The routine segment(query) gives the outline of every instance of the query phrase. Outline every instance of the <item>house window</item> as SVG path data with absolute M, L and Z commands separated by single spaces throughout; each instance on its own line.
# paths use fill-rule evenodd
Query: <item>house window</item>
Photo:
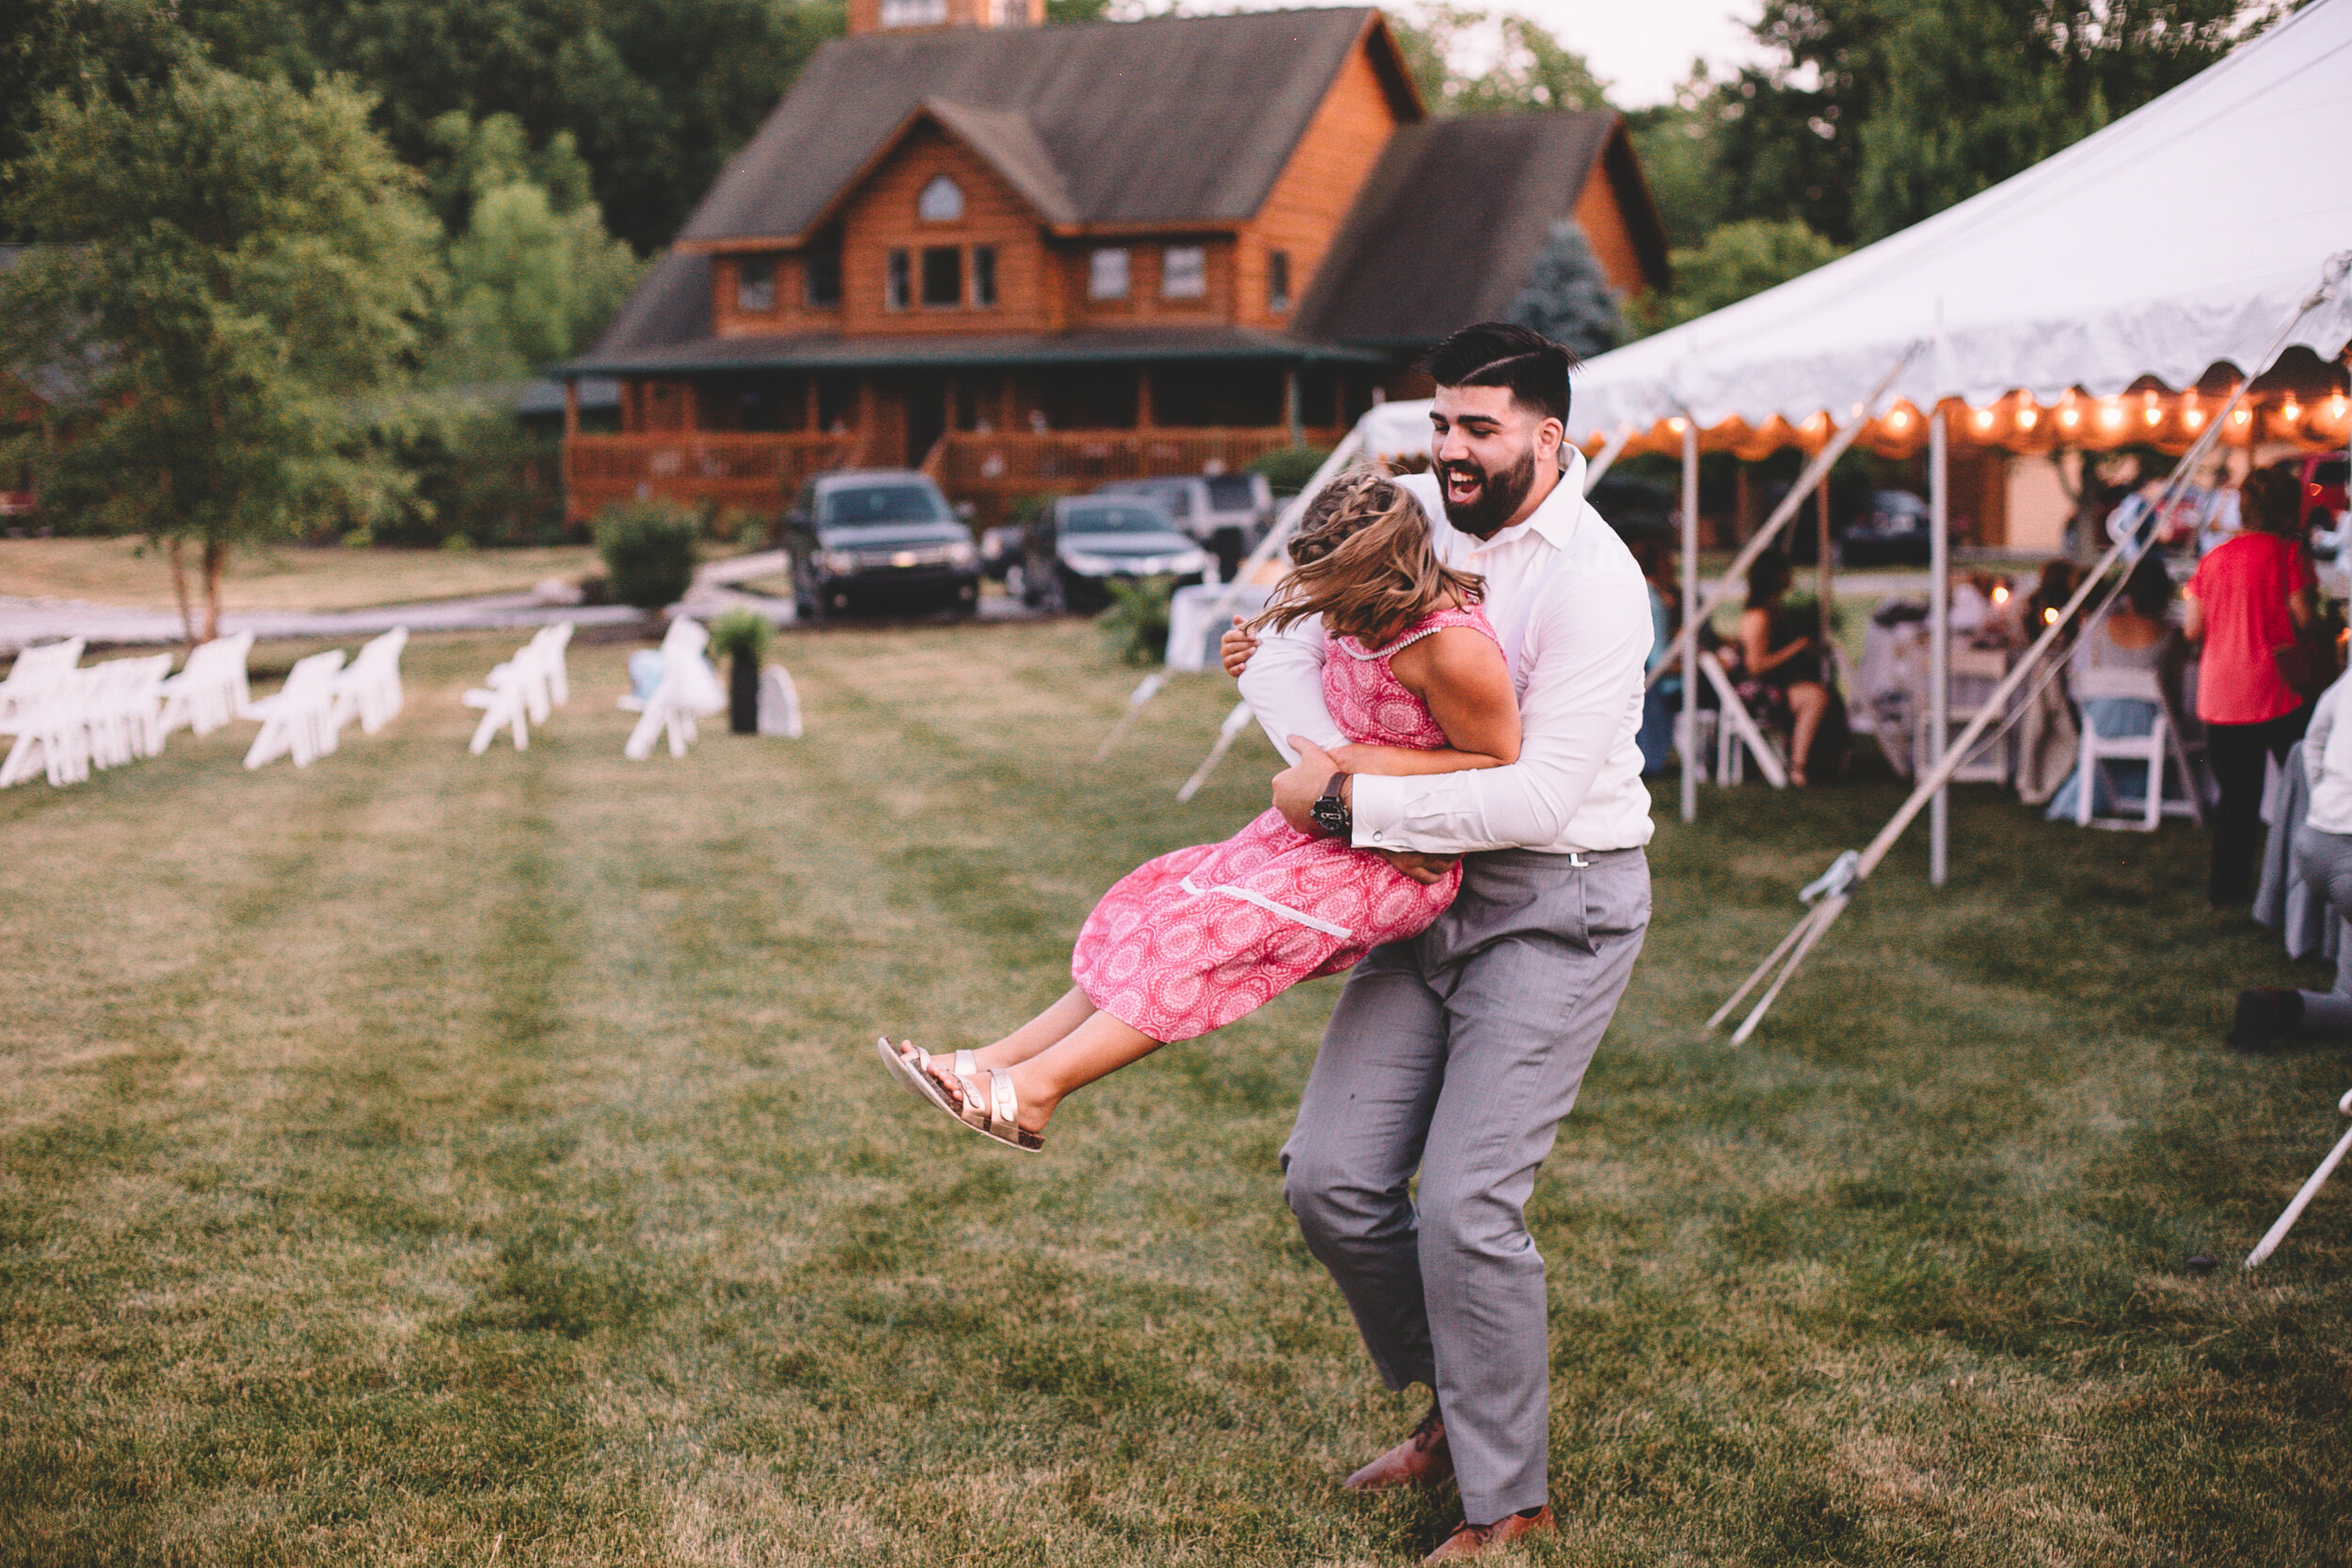
M 1091 251 L 1089 292 L 1089 298 L 1097 300 L 1124 300 L 1129 294 L 1129 251 L 1122 247 L 1103 247 Z
M 1271 312 L 1286 312 L 1291 304 L 1290 259 L 1286 250 L 1271 250 L 1267 258 L 1267 307 Z
M 742 312 L 769 312 L 775 309 L 775 263 L 771 258 L 743 258 L 737 262 L 736 308 Z
M 992 309 L 997 305 L 996 252 L 993 245 L 974 246 L 971 255 L 972 278 L 971 283 L 972 305 L 977 309 Z
M 891 310 L 903 310 L 909 307 L 911 293 L 911 254 L 905 249 L 892 249 L 887 256 L 884 308 Z
M 884 28 L 929 26 L 945 24 L 947 20 L 947 0 L 882 0 L 880 10 L 880 25 Z
M 929 309 L 952 309 L 961 306 L 963 295 L 962 283 L 961 250 L 955 246 L 933 246 L 925 248 L 922 254 L 922 304 Z
M 933 177 L 923 188 L 918 198 L 918 217 L 925 222 L 949 222 L 961 219 L 964 214 L 964 198 L 960 187 L 949 176 L 942 174 Z
M 1173 299 L 1201 298 L 1207 293 L 1205 248 L 1198 245 L 1168 246 L 1163 253 L 1161 293 L 1163 297 Z
M 803 297 L 806 308 L 813 309 L 832 309 L 839 308 L 841 289 L 841 257 L 837 247 L 807 251 L 803 264 Z

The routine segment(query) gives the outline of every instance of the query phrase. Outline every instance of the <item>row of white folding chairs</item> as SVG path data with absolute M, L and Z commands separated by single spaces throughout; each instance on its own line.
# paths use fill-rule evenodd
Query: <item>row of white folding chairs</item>
M 553 707 L 569 702 L 565 652 L 574 629 L 572 623 L 563 622 L 545 626 L 509 659 L 492 668 L 484 686 L 468 691 L 463 699 L 467 705 L 483 709 L 483 717 L 469 743 L 469 752 L 482 755 L 501 727 L 510 731 L 516 751 L 527 749 L 529 725 L 546 723 Z
M 163 747 L 161 684 L 171 663 L 170 654 L 111 660 L 88 667 L 72 666 L 42 680 L 39 689 L 17 692 L 4 728 L 14 736 L 8 752 L 0 762 L 0 787 L 9 786 L 40 773 L 55 786 L 84 782 L 92 767 L 114 767 L 160 752 Z
M 12 733 L 15 721 L 45 698 L 50 688 L 76 670 L 86 641 L 78 637 L 22 649 L 5 680 L 0 680 L 0 733 Z
M 337 750 L 342 726 L 358 719 L 364 733 L 374 734 L 397 713 L 404 700 L 398 663 L 409 635 L 405 627 L 396 627 L 368 641 L 347 664 L 342 650 L 330 650 L 296 660 L 279 692 L 246 705 L 238 716 L 261 721 L 262 725 L 244 761 L 246 768 L 257 768 L 280 756 L 289 756 L 298 768 Z

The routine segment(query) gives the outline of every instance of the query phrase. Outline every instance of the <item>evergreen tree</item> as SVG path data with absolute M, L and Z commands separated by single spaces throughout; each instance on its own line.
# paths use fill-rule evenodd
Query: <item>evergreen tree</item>
M 1624 328 L 1618 302 L 1582 230 L 1571 220 L 1553 225 L 1547 246 L 1539 256 L 1524 290 L 1504 314 L 1507 320 L 1533 328 L 1585 359 L 1605 352 L 1619 341 Z

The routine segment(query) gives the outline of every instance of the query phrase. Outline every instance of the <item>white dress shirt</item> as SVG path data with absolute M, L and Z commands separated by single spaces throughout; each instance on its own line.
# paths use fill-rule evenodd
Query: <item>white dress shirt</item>
M 2306 824 L 2325 832 L 2352 837 L 2352 723 L 2347 723 L 2343 710 L 2352 673 L 2336 681 L 2318 700 L 2304 739 L 2303 762 L 2311 789 Z
M 1436 475 L 1400 477 L 1430 515 L 1438 555 L 1448 564 L 1484 577 L 1486 612 L 1503 645 L 1519 702 L 1524 737 L 1518 761 L 1504 768 L 1414 777 L 1357 775 L 1352 789 L 1355 847 L 1450 854 L 1515 847 L 1559 853 L 1624 849 L 1647 844 L 1653 828 L 1637 740 L 1652 626 L 1646 582 L 1627 546 L 1583 497 L 1584 458 L 1576 452 L 1556 486 L 1532 516 L 1483 542 L 1447 523 Z M 1321 681 L 1327 636 L 1319 618 L 1264 637 L 1239 684 L 1257 719 L 1287 759 L 1296 760 L 1286 737 L 1298 734 L 1328 749 L 1346 741 L 1323 703 Z

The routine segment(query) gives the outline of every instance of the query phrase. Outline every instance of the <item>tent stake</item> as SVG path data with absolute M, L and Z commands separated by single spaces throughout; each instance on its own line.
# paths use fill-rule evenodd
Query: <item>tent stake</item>
M 1839 894 L 1824 900 L 1799 929 L 1804 933 L 1778 975 L 1731 1038 L 1732 1045 L 1744 1045 L 1760 1022 L 1765 1014 L 1814 946 L 1851 901 L 1851 895 Z

